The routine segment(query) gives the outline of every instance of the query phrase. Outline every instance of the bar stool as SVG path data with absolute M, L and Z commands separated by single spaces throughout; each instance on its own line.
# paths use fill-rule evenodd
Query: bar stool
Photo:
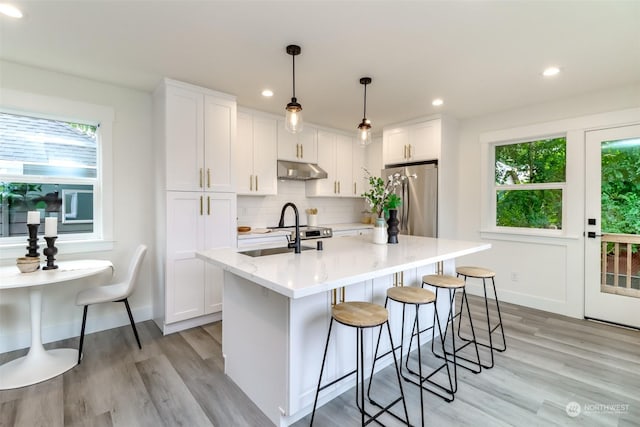
M 319 393 L 324 389 L 351 375 L 356 372 L 356 404 L 361 414 L 361 421 L 362 427 L 374 420 L 382 425 L 377 419 L 382 414 L 386 412 L 409 425 L 408 414 L 397 361 L 394 353 L 394 363 L 400 392 L 400 396 L 389 404 L 383 407 L 370 399 L 371 403 L 382 409 L 373 415 L 366 413 L 364 395 L 364 364 L 363 331 L 368 328 L 379 327 L 382 332 L 382 326 L 386 324 L 392 347 L 393 343 L 388 318 L 388 311 L 380 305 L 364 302 L 342 302 L 332 307 L 332 315 L 329 327 L 313 408 L 310 426 L 313 424 Z M 321 384 L 332 328 L 334 321 L 346 326 L 356 328 L 357 346 L 356 369 L 337 379 L 325 385 Z M 404 420 L 389 410 L 396 404 L 402 400 L 405 416 Z M 374 372 L 372 366 L 371 377 L 369 387 L 370 388 Z M 368 418 L 365 422 L 365 414 Z
M 482 367 L 476 338 L 467 297 L 465 283 L 462 279 L 448 275 L 438 274 L 426 275 L 422 277 L 422 286 L 428 285 L 435 288 L 436 292 L 436 305 L 440 290 L 445 290 L 449 292 L 449 302 L 450 306 L 448 318 L 442 345 L 443 355 L 439 355 L 436 351 L 432 339 L 432 351 L 435 356 L 446 360 L 447 355 L 453 356 L 454 370 L 454 394 L 457 390 L 457 367 L 459 366 L 470 371 L 475 374 L 480 373 Z M 472 339 L 463 338 L 460 333 L 462 314 L 465 305 L 469 317 Z M 472 343 L 475 349 L 475 360 L 459 355 L 462 350 Z M 449 321 L 451 324 L 451 351 L 447 351 L 444 345 L 445 344 Z M 455 297 L 456 291 L 462 289 L 462 294 L 460 310 L 456 312 L 455 305 Z M 456 343 L 455 318 L 458 317 L 458 326 L 457 335 L 465 343 L 457 348 Z M 466 363 L 460 363 L 461 360 Z
M 435 327 L 437 323 L 441 341 L 444 348 L 443 334 L 438 319 L 437 308 L 435 304 L 436 296 L 433 292 L 422 288 L 407 286 L 395 286 L 388 289 L 385 301 L 385 309 L 390 300 L 402 304 L 402 331 L 404 331 L 406 306 L 411 305 L 415 306 L 415 318 L 413 324 L 411 340 L 407 349 L 406 364 L 407 371 L 414 375 L 417 379 L 411 378 L 402 373 L 402 362 L 400 366 L 400 374 L 407 381 L 420 387 L 421 418 L 422 426 L 425 426 L 423 389 L 449 402 L 454 398 L 454 388 L 448 362 L 445 355 L 445 363 L 433 370 L 428 376 L 423 376 L 422 361 L 422 352 L 420 334 L 425 331 L 432 330 L 432 339 L 434 339 Z M 434 325 L 420 330 L 419 312 L 421 307 L 433 304 L 434 308 Z M 409 368 L 409 358 L 413 336 L 417 336 L 418 366 L 418 373 Z M 373 369 L 377 360 L 389 354 L 394 353 L 399 347 L 401 359 L 404 349 L 404 332 L 401 336 L 401 345 L 395 348 L 391 342 L 392 349 L 383 355 L 377 356 L 381 337 L 381 330 L 376 347 Z M 430 378 L 439 372 L 446 367 L 449 384 L 448 389 Z M 445 394 L 424 386 L 425 381 L 442 390 Z
M 457 275 L 460 276 L 464 276 L 465 284 L 468 277 L 482 279 L 484 292 L 485 307 L 486 313 L 488 334 L 489 338 L 489 344 L 481 343 L 477 344 L 486 347 L 490 349 L 491 359 L 490 365 L 483 364 L 482 366 L 488 369 L 492 368 L 494 365 L 494 351 L 502 352 L 506 350 L 506 344 L 501 315 L 495 284 L 495 272 L 486 268 L 469 266 L 461 266 L 456 269 Z M 498 322 L 492 329 L 488 304 L 486 281 L 487 278 L 491 278 L 495 299 L 496 307 L 498 315 Z M 502 337 L 502 346 L 498 347 L 494 346 L 492 337 L 493 333 L 500 327 L 500 333 Z

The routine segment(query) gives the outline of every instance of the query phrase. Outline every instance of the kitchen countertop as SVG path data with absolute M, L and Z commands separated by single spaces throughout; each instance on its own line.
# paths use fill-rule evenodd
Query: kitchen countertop
M 310 250 L 304 251 L 300 254 L 288 253 L 259 257 L 251 257 L 238 252 L 269 245 L 252 246 L 240 249 L 227 248 L 198 251 L 196 256 L 234 274 L 272 290 L 289 298 L 295 299 L 328 291 L 339 287 L 454 258 L 489 249 L 490 243 L 453 240 L 402 235 L 399 244 L 391 245 L 379 245 L 372 243 L 370 236 L 355 236 L 336 239 L 322 239 L 324 251 Z M 316 240 L 301 242 L 305 246 L 316 246 Z

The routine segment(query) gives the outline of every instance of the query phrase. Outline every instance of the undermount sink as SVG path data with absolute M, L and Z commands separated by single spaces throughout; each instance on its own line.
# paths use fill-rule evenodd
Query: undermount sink
M 243 251 L 239 251 L 238 253 L 249 256 L 254 257 L 258 257 L 272 255 L 287 253 L 294 253 L 295 248 L 281 247 L 271 248 L 259 249 Z M 301 251 L 304 251 L 314 249 L 313 247 L 305 246 L 301 246 Z

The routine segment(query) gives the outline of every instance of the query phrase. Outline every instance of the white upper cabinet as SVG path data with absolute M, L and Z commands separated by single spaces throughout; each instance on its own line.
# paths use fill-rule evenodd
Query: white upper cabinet
M 363 192 L 368 191 L 369 187 L 365 172 L 367 147 L 362 147 L 354 138 L 352 146 L 352 173 L 353 189 L 352 187 L 353 196 L 359 197 Z
M 440 158 L 441 138 L 441 123 L 440 119 L 432 119 L 424 122 L 402 126 L 393 127 L 384 129 L 383 134 L 383 161 L 385 165 L 430 160 L 436 160 Z
M 236 103 L 234 97 L 220 93 L 177 82 L 166 80 L 164 84 L 164 96 L 157 108 L 165 107 L 163 114 L 166 186 L 165 190 L 182 191 L 210 191 L 231 192 L 235 191 L 235 178 L 232 168 L 234 161 L 233 149 L 236 136 Z
M 277 119 L 271 118 L 248 112 L 238 112 L 238 130 L 236 164 L 236 170 L 237 194 L 242 195 L 277 195 Z
M 277 139 L 277 158 L 280 160 L 286 160 L 296 162 L 318 163 L 317 142 L 317 129 L 309 125 L 305 124 L 302 132 L 293 134 L 286 130 L 284 124 L 284 120 L 278 120 Z
M 306 195 L 311 196 L 354 197 L 353 188 L 353 165 L 352 160 L 353 152 L 353 139 L 345 136 L 322 130 L 318 132 L 318 165 L 327 172 L 327 179 L 323 179 L 307 181 L 306 186 Z

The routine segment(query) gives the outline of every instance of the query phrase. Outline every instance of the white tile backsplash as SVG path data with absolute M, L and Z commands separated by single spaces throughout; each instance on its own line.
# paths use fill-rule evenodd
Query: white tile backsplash
M 301 225 L 306 224 L 306 208 L 318 208 L 318 225 L 342 223 L 360 222 L 362 215 L 362 211 L 366 209 L 366 205 L 363 199 L 357 198 L 340 198 L 320 197 L 306 198 L 304 181 L 294 181 L 284 180 L 278 182 L 278 196 L 238 196 L 237 205 L 238 225 L 247 225 L 254 228 L 258 228 L 278 225 L 281 210 L 283 205 L 288 202 L 293 202 L 299 210 Z M 293 209 L 288 209 L 285 218 L 285 225 L 294 225 Z

